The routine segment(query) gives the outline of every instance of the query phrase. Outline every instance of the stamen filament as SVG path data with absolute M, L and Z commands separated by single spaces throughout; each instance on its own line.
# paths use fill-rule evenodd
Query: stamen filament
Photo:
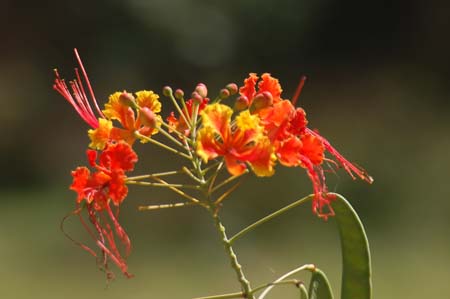
M 74 51 L 75 55 L 80 67 L 85 80 L 89 91 L 92 98 L 94 104 L 97 110 L 97 111 L 102 118 L 104 118 L 104 115 L 101 110 L 98 106 L 95 96 L 88 77 L 84 67 L 78 53 L 77 49 L 75 47 Z
M 295 106 L 298 99 L 300 95 L 304 85 L 307 78 L 307 77 L 303 75 L 300 79 L 300 80 L 299 84 L 291 101 L 293 106 Z

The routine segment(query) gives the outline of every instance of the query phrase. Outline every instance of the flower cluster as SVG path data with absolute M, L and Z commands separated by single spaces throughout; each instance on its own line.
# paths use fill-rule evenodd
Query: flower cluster
M 55 69 L 56 78 L 54 87 L 74 108 L 79 115 L 92 128 L 87 132 L 90 139 L 88 159 L 93 172 L 85 167 L 78 167 L 73 173 L 73 183 L 71 187 L 78 195 L 76 212 L 102 252 L 103 256 L 103 267 L 107 270 L 107 260 L 111 260 L 128 276 L 126 263 L 115 243 L 115 237 L 120 238 L 128 254 L 131 242 L 117 220 L 117 213 L 112 212 L 111 205 L 118 210 L 128 191 L 126 184 L 133 184 L 167 188 L 182 196 L 191 205 L 200 205 L 210 210 L 218 210 L 223 199 L 236 187 L 230 189 L 213 201 L 213 193 L 223 186 L 251 170 L 259 177 L 268 177 L 274 174 L 277 163 L 289 167 L 299 167 L 304 169 L 312 182 L 314 197 L 312 209 L 319 217 L 326 219 L 335 214 L 330 204 L 333 199 L 327 190 L 323 165 L 325 161 L 344 168 L 353 179 L 357 177 L 370 183 L 372 179 L 365 171 L 346 160 L 327 140 L 316 131 L 309 129 L 305 111 L 295 105 L 304 83 L 303 78 L 292 100 L 282 98 L 282 89 L 278 80 L 267 73 L 260 75 L 250 73 L 241 86 L 231 83 L 221 90 L 216 98 L 209 99 L 207 85 L 199 83 L 187 101 L 181 88 L 173 92 L 169 86 L 163 89 L 163 95 L 170 99 L 175 109 L 165 120 L 160 115 L 162 106 L 158 95 L 151 91 L 141 91 L 134 93 L 116 92 L 111 95 L 103 110 L 99 108 L 86 72 L 76 50 L 75 52 L 83 77 L 76 69 L 76 80 L 69 82 L 71 91 Z M 138 157 L 131 147 L 138 138 L 143 143 L 148 142 L 161 147 L 186 159 L 190 163 L 178 170 L 161 173 L 127 177 L 124 173 L 133 169 Z M 197 185 L 170 184 L 161 177 L 181 173 L 186 174 L 195 181 Z M 213 185 L 223 165 L 231 176 L 220 184 Z M 203 191 L 204 199 L 183 192 L 182 187 Z M 89 219 L 94 228 L 95 234 L 80 217 L 83 210 L 87 211 Z M 155 133 L 161 133 L 168 143 L 152 138 Z M 217 160 L 216 164 L 208 165 L 211 160 Z M 98 164 L 96 150 L 100 151 Z M 147 178 L 154 182 L 143 182 Z M 202 162 L 209 166 L 204 169 Z M 82 202 L 85 208 L 79 207 Z
M 301 167 L 305 169 L 313 184 L 315 199 L 313 203 L 313 210 L 318 216 L 326 218 L 334 213 L 330 205 L 332 198 L 327 193 L 324 171 L 322 165 L 324 160 L 333 161 L 325 158 L 325 151 L 329 152 L 346 171 L 354 178 L 355 175 L 364 180 L 372 183 L 372 178 L 362 169 L 349 162 L 322 136 L 307 127 L 306 112 L 301 108 L 296 108 L 292 101 L 281 98 L 282 89 L 277 79 L 266 73 L 261 76 L 261 80 L 256 74 L 251 73 L 239 90 L 239 95 L 234 106 L 237 116 L 231 121 L 233 110 L 222 104 L 212 104 L 202 111 L 202 127 L 197 137 L 198 142 L 197 153 L 206 161 L 223 156 L 228 170 L 232 175 L 239 175 L 243 173 L 248 163 L 257 176 L 271 176 L 274 172 L 274 164 L 278 161 L 283 165 L 289 167 Z

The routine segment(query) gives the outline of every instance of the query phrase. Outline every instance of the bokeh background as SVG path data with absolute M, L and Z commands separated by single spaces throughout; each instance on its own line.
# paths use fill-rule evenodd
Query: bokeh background
M 147 213 L 136 212 L 137 205 L 176 201 L 176 196 L 163 190 L 133 188 L 122 209 L 121 221 L 132 238 L 134 249 L 129 261 L 130 271 L 137 276 L 130 281 L 120 276 L 107 287 L 103 273 L 96 270 L 95 260 L 64 237 L 59 228 L 60 219 L 73 209 L 75 194 L 67 189 L 71 182 L 70 169 L 86 164 L 87 126 L 62 97 L 52 90 L 53 68 L 58 67 L 64 78 L 73 79 L 74 47 L 79 49 L 98 98 L 102 102 L 115 90 L 161 89 L 166 84 L 189 91 L 199 82 L 207 83 L 212 94 L 232 80 L 240 84 L 248 72 L 270 72 L 281 81 L 286 99 L 292 96 L 301 74 L 309 77 L 299 102 L 307 111 L 311 127 L 319 128 L 345 156 L 365 167 L 376 180 L 373 185 L 353 181 L 343 172 L 329 176 L 329 189 L 342 193 L 352 202 L 365 224 L 372 250 L 374 298 L 445 298 L 450 296 L 450 233 L 448 174 L 450 166 L 449 111 L 450 80 L 449 4 L 444 1 L 308 1 L 288 0 L 268 1 L 120 0 L 104 1 L 22 1 L 2 0 L 0 4 L 0 104 L 0 257 L 0 298 L 184 298 L 235 291 L 239 289 L 207 214 L 200 209 L 170 210 Z M 340 256 L 338 235 L 333 220 L 326 223 L 313 216 L 308 206 L 299 208 L 255 231 L 236 245 L 241 262 L 254 285 L 269 281 L 299 265 L 313 262 L 328 273 L 338 295 L 340 280 Z M 227 202 L 223 210 L 223 219 L 231 233 L 261 217 L 311 192 L 310 184 L 302 170 L 278 167 L 276 176 L 269 179 L 250 178 Z M 171 170 L 178 160 L 151 146 L 137 147 L 142 160 L 137 172 Z M 85 236 L 78 222 L 74 220 L 67 224 L 72 235 L 83 240 Z M 297 298 L 293 290 L 286 288 L 273 293 L 272 298 Z M 165 102 L 165 115 L 173 108 Z

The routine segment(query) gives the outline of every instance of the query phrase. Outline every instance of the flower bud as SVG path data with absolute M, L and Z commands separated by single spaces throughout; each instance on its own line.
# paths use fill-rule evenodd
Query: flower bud
M 230 92 L 229 90 L 224 88 L 225 89 L 221 89 L 219 94 L 219 98 L 222 100 L 223 100 L 229 97 L 230 96 Z
M 203 98 L 207 97 L 208 90 L 207 89 L 206 85 L 202 83 L 199 83 L 196 87 L 195 92 L 196 92 Z
M 236 100 L 234 107 L 235 110 L 240 111 L 248 108 L 249 104 L 249 101 L 247 97 L 242 95 L 243 96 L 238 97 Z
M 134 96 L 130 93 L 128 93 L 125 91 L 120 94 L 119 99 L 120 104 L 121 104 L 125 106 L 136 108 L 137 106 Z
M 179 100 L 182 100 L 184 96 L 184 91 L 180 89 L 177 89 L 174 94 L 174 97 Z
M 172 95 L 172 88 L 169 86 L 165 86 L 162 91 L 163 95 L 167 97 L 173 96 Z
M 252 104 L 250 108 L 251 112 L 255 112 L 261 109 L 271 106 L 273 103 L 273 97 L 271 93 L 266 91 L 259 94 L 253 99 Z
M 203 97 L 196 91 L 195 90 L 192 94 L 192 98 L 193 102 L 197 104 L 198 105 L 202 103 L 203 99 Z
M 146 107 L 142 107 L 139 111 L 139 119 L 143 125 L 151 128 L 155 128 L 157 124 L 157 117 L 156 115 L 150 108 Z
M 227 84 L 225 88 L 230 92 L 230 95 L 233 95 L 237 93 L 238 91 L 238 86 L 234 83 L 231 83 Z

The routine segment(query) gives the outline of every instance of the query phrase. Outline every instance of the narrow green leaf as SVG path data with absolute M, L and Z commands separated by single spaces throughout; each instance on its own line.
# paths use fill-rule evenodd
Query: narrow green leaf
M 319 269 L 315 269 L 312 275 L 310 283 L 309 292 L 309 299 L 333 299 L 333 295 L 331 287 L 327 278 L 324 273 L 320 270 Z
M 341 299 L 372 299 L 371 266 L 370 254 L 368 241 L 362 224 L 357 214 L 345 198 L 338 194 L 335 194 L 337 199 L 331 203 L 336 215 L 335 219 L 338 225 L 341 242 L 343 265 L 342 283 L 341 292 Z

